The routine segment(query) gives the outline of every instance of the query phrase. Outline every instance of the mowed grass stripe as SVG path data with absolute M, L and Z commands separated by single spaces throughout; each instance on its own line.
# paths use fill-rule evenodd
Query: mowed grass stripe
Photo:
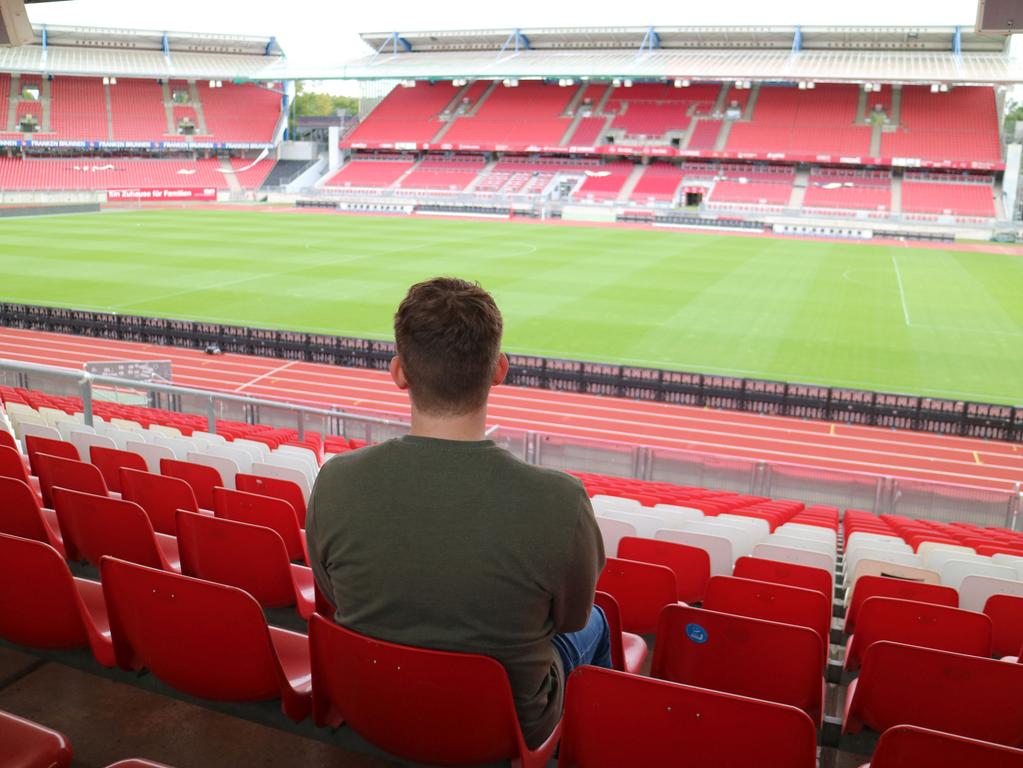
M 6 300 L 389 339 L 394 308 L 411 282 L 444 273 L 479 280 L 497 296 L 506 316 L 506 348 L 519 352 L 1018 404 L 1023 401 L 1023 260 L 1011 255 L 647 230 L 527 225 L 510 223 L 185 209 L 123 212 L 0 222 L 0 297 Z M 899 266 L 911 324 L 906 324 L 894 265 Z

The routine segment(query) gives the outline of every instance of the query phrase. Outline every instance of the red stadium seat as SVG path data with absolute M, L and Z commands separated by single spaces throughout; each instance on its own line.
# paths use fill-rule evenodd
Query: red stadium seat
M 769 582 L 818 591 L 825 595 L 830 601 L 833 597 L 833 585 L 832 574 L 826 570 L 797 564 L 745 556 L 736 561 L 733 572 L 735 577 Z
M 217 487 L 214 493 L 214 510 L 217 517 L 267 527 L 277 532 L 283 540 L 290 560 L 308 562 L 305 534 L 299 527 L 296 514 L 291 505 L 281 499 Z
M 664 606 L 677 602 L 677 584 L 675 574 L 667 567 L 617 558 L 609 557 L 597 583 L 597 590 L 613 595 L 621 610 L 623 631 L 650 635 L 656 631 L 661 610 Z
M 54 507 L 52 489 L 57 486 L 64 488 L 102 496 L 108 496 L 108 490 L 100 472 L 95 466 L 84 462 L 54 456 L 42 453 L 36 453 L 35 458 L 44 506 Z
M 120 469 L 125 468 L 144 472 L 148 469 L 144 458 L 136 453 L 95 445 L 90 447 L 90 460 L 100 471 L 109 490 L 119 493 L 122 492 Z
M 176 534 L 176 510 L 181 509 L 192 512 L 198 512 L 199 508 L 190 484 L 178 478 L 155 474 L 128 468 L 124 468 L 120 471 L 123 500 L 135 502 L 145 510 L 155 531 L 170 535 Z
M 864 575 L 857 580 L 851 596 L 848 600 L 844 631 L 848 634 L 853 634 L 856 630 L 856 621 L 860 610 L 865 601 L 872 597 L 889 597 L 952 607 L 958 607 L 958 593 L 954 588 L 942 585 L 930 584 L 880 576 Z
M 620 768 L 624 766 L 686 766 L 714 768 L 816 768 L 816 729 L 807 714 L 793 707 L 583 665 L 572 673 L 567 686 L 564 725 L 558 763 L 559 768 Z
M 856 633 L 850 637 L 846 647 L 845 670 L 850 673 L 858 670 L 864 653 L 875 642 L 883 640 L 990 658 L 992 646 L 992 621 L 984 614 L 944 606 L 886 597 L 872 597 L 865 601 L 860 610 Z
M 66 555 L 59 527 L 59 523 L 53 510 L 48 509 L 44 510 L 30 487 L 21 480 L 0 476 L 0 499 L 4 500 L 0 513 L 0 532 L 47 543 L 54 547 L 62 557 Z
M 900 725 L 888 729 L 882 734 L 870 763 L 861 768 L 1012 768 L 1020 768 L 1023 764 L 1023 751 L 1000 745 L 909 725 Z
M 183 574 L 244 589 L 264 607 L 296 606 L 301 617 L 307 620 L 314 610 L 315 604 L 312 570 L 290 562 L 282 538 L 273 530 L 265 527 L 183 511 L 177 513 L 177 534 Z
M 213 467 L 175 459 L 160 459 L 161 474 L 183 480 L 191 486 L 199 507 L 211 511 L 214 507 L 214 488 L 222 486 L 223 482 L 220 473 Z
M 140 506 L 132 502 L 61 488 L 55 488 L 56 510 L 69 559 L 85 559 L 98 567 L 103 556 L 118 557 L 136 563 L 166 570 L 180 571 L 177 541 L 174 537 L 155 533 L 145 512 Z
M 546 766 L 560 737 L 560 724 L 544 744 L 532 752 L 527 746 L 520 729 L 505 669 L 493 658 L 477 655 L 413 648 L 368 638 L 342 627 L 317 614 L 310 619 L 310 643 L 312 662 L 313 714 L 316 725 L 338 726 L 342 721 L 371 743 L 402 760 L 443 765 L 466 765 L 511 759 L 521 761 L 523 768 Z
M 310 714 L 310 690 L 309 643 L 304 635 L 268 626 L 258 602 L 242 590 L 104 557 L 100 567 L 118 666 L 126 671 L 145 668 L 168 685 L 196 697 L 220 701 L 260 701 L 281 698 L 284 714 L 297 723 Z
M 304 529 L 307 508 L 304 496 L 300 487 L 291 481 L 240 473 L 236 477 L 236 489 L 240 491 L 278 498 L 290 503 L 298 516 L 299 526 Z
M 990 595 L 986 602 L 983 611 L 991 620 L 993 633 L 992 652 L 993 656 L 1018 656 L 1023 645 L 1023 597 L 1004 594 Z
M 0 445 L 0 477 L 7 477 L 20 480 L 30 487 L 42 504 L 42 497 L 39 485 L 38 478 L 29 475 L 21 454 L 17 451 Z
M 67 768 L 71 765 L 72 749 L 66 737 L 60 733 L 33 722 L 0 710 L 0 744 L 2 748 L 0 755 L 4 768 Z
M 100 583 L 72 576 L 61 555 L 47 544 L 0 533 L 0 636 L 11 642 L 34 648 L 69 648 L 89 645 L 98 663 L 108 667 L 114 666 L 106 608 Z
M 705 550 L 677 543 L 637 537 L 624 537 L 619 541 L 618 554 L 620 558 L 665 566 L 674 573 L 677 584 L 677 600 L 687 602 L 702 602 L 707 583 L 710 578 L 710 558 Z
M 621 628 L 620 609 L 616 600 L 609 594 L 597 591 L 595 595 L 594 604 L 603 610 L 609 629 L 612 665 L 614 669 L 635 674 L 639 673 L 646 658 L 648 650 L 645 640 L 641 636 L 631 633 L 624 633 Z
M 709 582 L 703 607 L 710 610 L 790 624 L 812 629 L 820 638 L 822 655 L 821 664 L 825 662 L 830 640 L 830 627 L 833 602 L 819 592 L 785 585 L 726 576 L 714 576 Z
M 802 627 L 672 604 L 661 613 L 650 676 L 684 684 L 787 704 L 803 709 L 819 727 L 823 716 L 824 677 L 821 661 L 822 652 L 820 639 L 812 630 Z
M 14 436 L 5 428 L 0 428 L 0 447 L 5 447 L 14 450 L 18 450 L 18 446 Z
M 1019 746 L 1023 739 L 1023 708 L 1019 703 L 1019 691 L 1023 689 L 1023 665 L 883 641 L 868 646 L 860 673 L 847 690 L 843 733 L 857 733 L 865 726 L 881 733 L 894 725 L 914 725 L 1010 746 Z
M 80 461 L 80 456 L 76 447 L 69 442 L 31 435 L 26 435 L 24 439 L 26 449 L 33 473 L 38 476 L 39 472 L 36 455 L 42 453 L 76 461 Z

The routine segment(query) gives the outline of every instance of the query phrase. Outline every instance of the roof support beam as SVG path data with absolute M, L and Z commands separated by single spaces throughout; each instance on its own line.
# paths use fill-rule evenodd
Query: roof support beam
M 171 54 L 168 34 L 165 31 L 162 36 L 162 49 L 165 56 L 168 60 L 171 58 Z
M 962 52 L 962 30 L 961 26 L 956 26 L 953 38 L 953 53 L 957 56 L 961 56 Z
M 396 31 L 391 33 L 388 37 L 380 46 L 377 51 L 378 55 L 390 44 L 393 54 L 398 54 L 400 48 L 407 53 L 412 51 L 412 45 L 406 39 L 402 37 Z
M 513 50 L 517 53 L 521 50 L 529 50 L 531 46 L 529 40 L 524 36 L 519 28 L 515 28 L 499 51 L 498 55 L 504 53 L 510 46 L 514 46 Z
M 276 45 L 277 41 L 275 36 L 271 36 L 268 41 L 265 48 L 264 55 L 270 56 L 274 46 Z
M 652 25 L 646 31 L 639 50 L 641 53 L 646 50 L 652 51 L 661 47 L 661 42 L 660 37 Z
M 801 52 L 803 45 L 803 36 L 801 28 L 802 27 L 796 26 L 792 46 L 792 53 L 797 53 Z

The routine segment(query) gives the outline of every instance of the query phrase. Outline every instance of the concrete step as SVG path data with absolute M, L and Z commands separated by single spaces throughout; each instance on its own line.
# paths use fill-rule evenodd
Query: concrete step
M 13 74 L 11 77 L 11 87 L 6 125 L 6 132 L 16 132 L 18 128 L 17 125 L 17 107 L 20 100 L 21 89 L 20 80 L 20 74 Z
M 112 99 L 109 84 L 104 84 L 104 94 L 106 109 L 108 140 L 113 141 L 114 137 L 114 129 L 112 115 Z
M 51 82 L 48 78 L 44 77 L 41 82 L 40 98 L 42 103 L 42 114 L 40 131 L 44 133 L 48 133 L 52 131 L 52 109 Z
M 191 99 L 191 105 L 195 112 L 198 125 L 197 128 L 198 133 L 202 135 L 208 135 L 209 133 L 202 104 L 197 86 L 195 82 L 189 82 L 188 86 Z
M 168 81 L 164 80 L 162 86 L 163 98 L 167 122 L 167 134 L 173 135 L 177 133 L 177 127 L 174 122 L 173 109 L 173 100 Z
M 727 143 L 734 121 L 729 120 L 725 120 L 722 126 L 716 142 L 714 146 L 714 151 L 723 151 Z
M 616 198 L 616 202 L 624 202 L 628 201 L 638 182 L 644 173 L 646 166 L 638 163 L 634 168 Z

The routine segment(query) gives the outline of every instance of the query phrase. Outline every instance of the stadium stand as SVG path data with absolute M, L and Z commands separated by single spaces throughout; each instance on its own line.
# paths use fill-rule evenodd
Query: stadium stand
M 882 134 L 882 155 L 887 157 L 918 158 L 941 162 L 954 161 L 967 162 L 998 163 L 1002 156 L 995 94 L 992 88 L 962 86 L 950 89 L 946 92 L 932 93 L 928 86 L 906 85 L 901 88 L 901 109 L 898 128 L 892 132 Z
M 218 159 L 185 160 L 173 159 L 108 158 L 53 159 L 49 158 L 0 158 L 0 184 L 6 190 L 82 190 L 160 187 L 167 188 L 190 188 L 211 187 L 215 189 L 229 189 L 229 183 Z M 257 188 L 273 166 L 274 160 L 263 160 L 252 169 L 236 176 L 246 188 Z M 247 166 L 251 161 L 232 157 L 230 167 L 237 169 Z
M 418 143 L 431 142 L 433 138 L 444 125 L 438 117 L 441 112 L 456 96 L 458 91 L 449 80 L 431 83 L 423 81 L 412 88 L 394 88 L 344 142 L 353 146 L 366 145 L 392 145 L 405 142 Z

